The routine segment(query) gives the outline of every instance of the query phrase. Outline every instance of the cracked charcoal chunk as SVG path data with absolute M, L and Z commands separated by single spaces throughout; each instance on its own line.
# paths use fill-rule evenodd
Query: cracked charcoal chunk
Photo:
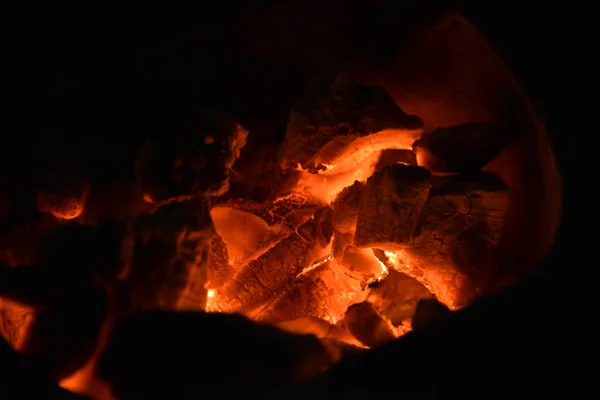
M 307 241 L 309 235 L 303 236 L 297 233 L 293 233 L 256 259 L 251 261 L 224 286 L 216 291 L 215 298 L 216 307 L 219 311 L 248 313 L 259 307 L 275 295 L 294 279 L 306 268 L 322 255 L 323 251 L 316 237 Z M 311 219 L 297 230 L 301 232 L 312 232 L 314 228 L 314 223 Z
M 317 237 L 321 246 L 323 248 L 329 245 L 331 241 L 334 231 L 334 213 L 332 208 L 328 206 L 319 208 L 315 213 L 314 218 L 317 227 Z
M 416 141 L 413 145 L 419 164 L 433 172 L 454 173 L 472 172 L 480 169 L 493 160 L 515 137 L 515 133 L 502 124 L 494 123 L 469 123 L 446 128 L 438 128 L 424 137 Z
M 422 299 L 416 304 L 415 313 L 412 319 L 411 325 L 414 330 L 420 330 L 433 325 L 441 323 L 452 315 L 452 311 L 446 306 L 435 299 Z
M 301 275 L 285 288 L 279 296 L 256 317 L 260 320 L 271 323 L 277 323 L 292 320 L 303 317 L 316 317 L 333 323 L 342 318 L 347 307 L 360 295 L 361 289 L 360 282 L 346 275 L 335 261 L 331 260 L 316 268 L 306 273 Z
M 232 172 L 233 165 L 246 143 L 248 132 L 225 113 L 210 110 L 198 112 L 182 122 L 171 137 L 165 141 L 147 141 L 140 150 L 136 164 L 136 170 L 142 186 L 144 195 L 147 201 L 159 205 L 195 196 L 219 195 L 227 191 L 229 178 Z
M 382 317 L 370 303 L 365 301 L 354 305 L 348 308 L 344 319 L 343 324 L 360 342 L 369 347 L 374 347 L 382 345 L 396 339 L 396 335 L 391 325 L 386 321 Z
M 312 81 L 304 96 L 292 109 L 284 142 L 280 150 L 281 165 L 285 168 L 295 168 L 299 165 L 304 169 L 314 172 L 324 169 L 349 151 L 353 152 L 353 142 L 359 138 L 385 131 L 396 130 L 398 135 L 393 142 L 407 149 L 422 132 L 422 122 L 417 116 L 409 116 L 400 109 L 383 89 L 354 84 L 345 74 L 334 77 L 319 78 Z
M 343 189 L 331 205 L 334 211 L 334 229 L 339 232 L 344 233 L 354 233 L 358 219 L 360 202 L 361 196 L 365 189 L 366 185 L 363 183 L 355 181 L 353 185 Z
M 385 168 L 368 179 L 360 200 L 358 221 L 354 238 L 354 245 L 362 247 L 380 248 L 390 250 L 402 248 L 411 239 L 416 227 L 420 212 L 427 198 L 431 184 L 430 173 L 422 167 L 414 167 L 398 164 Z
M 428 199 L 422 210 L 414 237 L 406 247 L 391 258 L 380 251 L 375 254 L 388 266 L 416 279 L 430 289 L 437 298 L 452 309 L 459 308 L 472 302 L 489 280 L 494 278 L 496 271 L 496 247 L 501 238 L 505 216 L 510 204 L 510 195 L 507 187 L 495 174 L 479 172 L 471 175 L 456 175 L 435 179 Z
M 401 325 L 415 314 L 417 303 L 422 299 L 430 299 L 434 297 L 429 290 L 416 280 L 404 274 L 391 270 L 386 278 L 371 286 L 367 299 L 379 313 L 389 320 L 395 326 Z

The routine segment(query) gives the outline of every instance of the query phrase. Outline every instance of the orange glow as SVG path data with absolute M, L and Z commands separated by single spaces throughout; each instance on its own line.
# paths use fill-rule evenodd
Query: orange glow
M 344 188 L 351 185 L 356 181 L 365 182 L 374 172 L 382 151 L 389 149 L 412 149 L 412 143 L 421 135 L 421 130 L 388 130 L 356 139 L 341 152 L 336 152 L 337 149 L 329 149 L 335 145 L 325 147 L 314 159 L 314 163 L 323 165 L 327 168 L 316 175 L 306 171 L 301 171 L 301 176 L 296 186 L 297 192 L 307 193 L 327 204 L 331 203 Z
M 393 269 L 415 279 L 429 290 L 439 301 L 447 306 L 452 310 L 458 309 L 457 302 L 459 294 L 458 286 L 449 284 L 449 282 L 454 282 L 448 280 L 446 274 L 441 273 L 435 268 L 424 267 L 417 269 L 414 266 L 415 262 L 403 251 L 399 251 L 395 252 L 385 251 L 386 256 Z
M 154 204 L 155 201 L 154 201 L 153 197 L 149 194 L 148 193 L 144 193 L 143 196 L 143 200 L 148 203 L 150 204 Z

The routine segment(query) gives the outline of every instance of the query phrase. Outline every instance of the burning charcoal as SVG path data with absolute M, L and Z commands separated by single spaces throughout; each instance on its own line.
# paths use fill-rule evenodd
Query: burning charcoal
M 230 200 L 213 208 L 225 207 L 252 214 L 266 222 L 268 226 L 275 230 L 285 229 L 289 228 L 293 230 L 311 218 L 319 207 L 318 202 L 314 202 L 307 196 L 303 194 L 292 194 L 276 200 L 259 203 L 248 200 Z
M 354 238 L 355 246 L 387 249 L 391 250 L 403 247 L 411 238 L 415 230 L 420 212 L 427 198 L 431 184 L 429 172 L 423 168 L 407 166 L 399 164 L 387 167 L 369 178 L 360 200 L 358 221 Z
M 302 317 L 316 317 L 335 324 L 343 315 L 348 306 L 361 295 L 361 287 L 359 281 L 347 276 L 334 260 L 330 260 L 316 265 L 303 273 L 282 291 L 276 299 L 256 316 L 257 320 L 273 323 L 292 320 Z
M 332 204 L 334 212 L 334 232 L 332 250 L 333 256 L 337 258 L 341 258 L 347 246 L 353 243 L 356 226 L 358 219 L 360 196 L 364 190 L 365 184 L 357 181 L 353 185 L 343 189 Z
M 397 149 L 387 149 L 382 151 L 378 162 L 376 167 L 376 171 L 379 171 L 388 166 L 397 164 L 401 164 L 413 166 L 418 166 L 416 155 L 413 151 L 409 150 Z
M 57 219 L 69 220 L 77 218 L 83 213 L 90 188 L 88 182 L 77 177 L 64 175 L 54 175 L 49 177 L 38 191 L 36 200 L 39 211 L 54 215 Z
M 212 257 L 210 243 L 214 240 L 215 232 L 209 215 L 207 202 L 200 200 L 191 200 L 186 202 L 167 205 L 160 208 L 152 214 L 138 217 L 135 222 L 135 254 L 130 274 L 122 285 L 121 291 L 125 298 L 124 307 L 131 310 L 139 310 L 160 308 L 165 309 L 175 309 L 188 285 L 193 277 L 194 295 L 201 303 L 199 307 L 206 305 L 206 283 L 210 261 L 216 261 Z
M 334 213 L 332 208 L 328 206 L 317 209 L 318 210 L 315 212 L 314 219 L 317 226 L 317 236 L 320 244 L 323 248 L 328 246 L 330 242 L 334 232 Z
M 331 251 L 332 255 L 335 259 L 340 259 L 343 255 L 345 250 L 348 246 L 352 245 L 353 241 L 354 233 L 342 233 L 335 230 L 332 242 L 332 247 Z
M 34 311 L 31 307 L 26 307 L 20 304 L 4 299 L 0 299 L 0 335 L 10 344 L 15 348 L 19 348 L 26 336 L 34 316 Z
M 389 322 L 385 321 L 382 317 L 369 302 L 363 302 L 355 304 L 348 308 L 343 324 L 360 342 L 369 347 L 375 347 L 397 339 L 393 328 Z
M 452 311 L 445 305 L 434 299 L 422 299 L 417 304 L 414 315 L 412 319 L 412 328 L 415 330 L 423 329 L 429 326 L 437 324 L 444 321 L 452 315 Z
M 299 164 L 303 169 L 315 172 L 326 169 L 328 165 L 338 165 L 337 161 L 346 158 L 345 163 L 352 158 L 365 156 L 355 152 L 373 151 L 377 152 L 387 148 L 411 148 L 411 138 L 416 138 L 421 133 L 422 122 L 418 117 L 406 115 L 395 103 L 383 89 L 358 85 L 352 82 L 348 76 L 341 75 L 331 78 L 320 78 L 313 81 L 304 96 L 292 110 L 281 152 L 282 166 L 296 168 Z M 380 134 L 381 137 L 370 135 Z M 370 137 L 363 141 L 366 136 Z
M 396 271 L 391 270 L 386 278 L 371 286 L 369 292 L 367 299 L 380 314 L 389 320 L 395 326 L 400 326 L 414 315 L 418 302 L 422 299 L 430 299 L 434 297 L 429 290 L 416 280 Z
M 215 313 L 165 312 L 152 312 L 138 315 L 118 321 L 100 358 L 98 368 L 99 376 L 110 383 L 115 396 L 124 400 L 145 398 L 186 399 L 192 394 L 203 393 L 217 393 L 224 398 L 254 398 L 266 395 L 280 388 L 301 383 L 319 374 L 333 364 L 329 353 L 315 336 L 287 333 L 275 327 L 256 323 L 241 316 Z M 194 366 L 190 367 L 190 360 L 195 360 Z
M 494 174 L 479 172 L 472 175 L 456 175 L 435 179 L 428 199 L 420 214 L 418 225 L 413 238 L 402 251 L 394 252 L 380 250 L 374 253 L 390 268 L 395 269 L 416 279 L 430 289 L 437 298 L 452 309 L 464 306 L 469 303 L 477 296 L 478 292 L 495 273 L 495 250 L 501 236 L 505 217 L 510 203 L 509 191 L 505 184 Z
M 365 287 L 372 282 L 384 279 L 388 272 L 387 268 L 375 256 L 372 249 L 366 248 L 363 249 L 350 245 L 346 247 L 342 256 L 338 262 L 344 269 L 347 274 L 360 281 L 362 286 Z
M 357 181 L 352 185 L 343 189 L 332 204 L 335 216 L 334 219 L 334 229 L 339 232 L 346 233 L 354 233 L 358 219 L 360 202 L 361 196 L 365 189 L 365 184 Z
M 218 195 L 227 191 L 229 178 L 234 164 L 246 142 L 248 132 L 224 113 L 216 111 L 201 111 L 184 121 L 176 132 L 165 141 L 148 141 L 141 149 L 137 160 L 136 167 L 146 201 L 158 205 L 189 198 L 195 196 Z
M 229 262 L 227 248 L 224 242 L 218 234 L 214 233 L 211 238 L 200 243 L 196 249 L 197 255 L 196 262 L 191 265 L 191 269 L 188 277 L 187 284 L 182 293 L 178 303 L 177 309 L 182 310 L 191 310 L 202 311 L 206 310 L 210 295 L 214 289 L 223 286 L 227 281 L 233 277 L 234 271 Z
M 310 220 L 298 228 L 296 232 L 282 240 L 269 250 L 256 259 L 251 261 L 223 287 L 217 290 L 214 297 L 217 310 L 228 312 L 234 312 L 249 313 L 268 301 L 293 280 L 299 274 L 311 265 L 322 256 L 324 252 L 319 243 L 317 236 L 317 229 L 314 221 Z
M 230 268 L 231 272 L 237 271 L 237 269 L 244 265 L 254 256 L 263 252 L 285 237 L 290 235 L 293 231 L 286 226 L 276 223 L 270 225 L 254 213 L 247 211 L 242 211 L 240 208 L 231 206 L 231 204 L 224 204 L 212 208 L 210 212 L 216 231 L 225 244 L 233 268 Z M 220 287 L 226 280 L 219 279 L 215 284 L 210 284 L 212 288 Z
M 438 128 L 413 144 L 419 164 L 434 172 L 453 173 L 472 172 L 480 169 L 493 160 L 515 137 L 514 132 L 503 125 L 494 123 L 470 123 L 447 128 Z

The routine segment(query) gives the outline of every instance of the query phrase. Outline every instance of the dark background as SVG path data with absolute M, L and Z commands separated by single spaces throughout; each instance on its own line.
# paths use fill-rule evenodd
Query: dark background
M 41 170 L 82 171 L 100 182 L 121 176 L 142 139 L 168 135 L 177 119 L 202 104 L 228 108 L 241 123 L 260 132 L 282 131 L 295 93 L 315 69 L 334 69 L 346 63 L 389 63 L 400 43 L 415 33 L 420 19 L 453 7 L 464 13 L 492 43 L 520 81 L 548 126 L 565 184 L 565 212 L 557 245 L 547 263 L 525 287 L 497 301 L 497 319 L 509 319 L 506 323 L 517 324 L 528 339 L 537 338 L 535 351 L 524 351 L 533 344 L 520 342 L 518 337 L 486 337 L 477 350 L 465 348 L 464 359 L 499 342 L 514 341 L 512 363 L 519 363 L 520 354 L 527 354 L 530 373 L 548 373 L 547 386 L 534 388 L 541 395 L 580 386 L 571 379 L 578 367 L 565 355 L 579 354 L 575 348 L 583 343 L 570 324 L 581 325 L 576 313 L 587 312 L 567 270 L 577 268 L 582 254 L 575 230 L 576 211 L 572 205 L 576 197 L 575 146 L 571 136 L 579 119 L 585 60 L 591 48 L 583 31 L 588 25 L 581 22 L 586 10 L 573 3 L 531 5 L 515 2 L 408 2 L 376 0 L 366 1 L 279 1 L 278 12 L 295 14 L 298 26 L 304 29 L 297 42 L 277 43 L 278 32 L 260 33 L 261 20 L 274 2 L 264 0 L 242 3 L 220 1 L 173 13 L 146 5 L 133 10 L 121 8 L 33 8 L 9 12 L 3 53 L 5 96 L 3 140 L 0 150 L 1 179 L 11 185 L 24 185 Z M 503 369 L 491 360 L 477 369 L 492 368 L 499 378 Z M 536 362 L 530 359 L 545 349 L 554 357 Z M 261 48 L 266 41 L 278 50 L 268 56 Z M 502 386 L 512 385 L 503 378 Z

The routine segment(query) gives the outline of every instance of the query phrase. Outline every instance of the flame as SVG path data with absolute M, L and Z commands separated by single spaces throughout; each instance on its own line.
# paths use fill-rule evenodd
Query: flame
M 207 299 L 205 309 L 208 312 L 218 312 L 219 310 L 217 306 L 217 297 L 216 290 L 214 289 L 208 289 L 207 294 Z

